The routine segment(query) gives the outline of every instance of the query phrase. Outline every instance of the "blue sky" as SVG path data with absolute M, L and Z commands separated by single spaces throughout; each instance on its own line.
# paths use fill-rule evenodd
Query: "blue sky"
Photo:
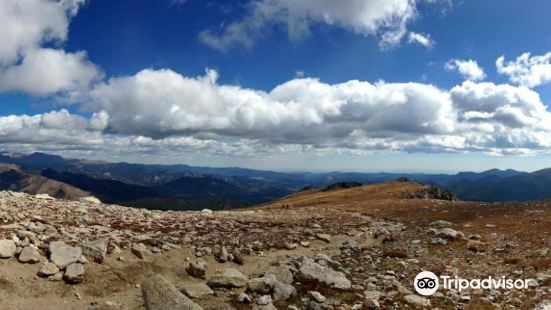
M 0 49 L 0 142 L 5 150 L 27 152 L 40 150 L 67 156 L 152 163 L 180 163 L 215 166 L 241 166 L 275 170 L 420 171 L 483 170 L 496 167 L 534 170 L 551 166 L 551 114 L 547 105 L 551 100 L 551 21 L 546 15 L 551 9 L 550 1 L 508 1 L 378 0 L 322 1 L 258 0 L 229 1 L 117 0 L 30 0 L 24 3 L 8 0 L 0 9 L 0 41 L 9 43 Z

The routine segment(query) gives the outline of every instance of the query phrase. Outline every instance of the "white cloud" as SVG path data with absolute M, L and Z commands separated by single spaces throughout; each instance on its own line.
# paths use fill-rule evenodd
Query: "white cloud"
M 222 27 L 220 32 L 209 29 L 201 32 L 199 36 L 200 41 L 213 48 L 222 51 L 226 51 L 235 46 L 252 47 L 256 41 L 268 32 L 270 26 L 279 26 L 284 28 L 291 39 L 296 39 L 308 33 L 312 24 L 319 23 L 344 28 L 366 36 L 375 36 L 379 38 L 381 47 L 386 48 L 399 44 L 402 39 L 407 32 L 407 24 L 417 16 L 416 1 L 412 0 L 354 0 L 344 1 L 322 0 L 305 0 L 301 1 L 289 0 L 259 0 L 250 2 L 247 7 L 247 12 L 245 16 Z
M 354 80 L 339 84 L 327 84 L 313 78 L 297 78 L 277 86 L 268 92 L 216 83 L 217 74 L 211 70 L 204 76 L 189 78 L 169 70 L 144 70 L 133 76 L 114 78 L 96 88 L 91 96 L 96 109 L 105 111 L 108 122 L 106 133 L 116 136 L 139 137 L 150 144 L 160 143 L 166 146 L 168 141 L 191 137 L 195 141 L 209 140 L 212 145 L 235 152 L 247 145 L 247 153 L 254 153 L 278 146 L 294 150 L 358 150 L 362 151 L 387 150 L 418 152 L 478 151 L 503 154 L 547 150 L 551 148 L 551 115 L 536 92 L 524 87 L 467 81 L 446 91 L 427 84 L 413 83 L 371 83 Z
M 71 53 L 67 53 L 62 50 L 46 49 L 35 49 L 27 52 L 20 64 L 9 67 L 3 71 L 0 71 L 0 92 L 15 91 L 23 91 L 35 95 L 41 95 L 43 96 L 60 92 L 83 90 L 87 90 L 93 82 L 101 79 L 102 75 L 99 69 L 94 65 L 88 61 L 84 52 Z
M 85 52 L 69 53 L 59 49 L 42 48 L 47 43 L 56 43 L 66 41 L 70 19 L 77 14 L 79 8 L 86 0 L 1 0 L 0 5 L 0 56 L 0 92 L 15 91 L 22 91 L 41 96 L 50 95 L 60 92 L 78 91 L 88 87 L 91 82 L 101 77 L 99 70 L 87 60 Z
M 551 82 L 551 52 L 540 56 L 531 56 L 531 53 L 525 53 L 516 58 L 514 61 L 505 62 L 505 58 L 503 55 L 496 60 L 496 65 L 498 73 L 503 75 L 507 75 L 512 83 L 532 88 L 544 84 Z
M 96 113 L 89 119 L 83 117 L 78 115 L 71 114 L 66 110 L 60 110 L 32 116 L 24 115 L 12 115 L 0 117 L 0 143 L 19 144 L 34 144 L 71 145 L 77 148 L 82 148 L 86 145 L 93 144 L 100 144 L 104 141 L 102 135 L 102 131 L 107 125 L 104 112 Z
M 419 33 L 411 32 L 410 31 L 408 38 L 408 42 L 411 43 L 416 43 L 421 45 L 429 49 L 434 47 L 435 43 L 430 37 L 430 35 L 424 35 Z
M 486 77 L 484 70 L 480 67 L 476 61 L 472 60 L 464 60 L 454 59 L 449 61 L 445 64 L 445 68 L 451 71 L 456 70 L 467 80 L 477 81 L 484 80 Z

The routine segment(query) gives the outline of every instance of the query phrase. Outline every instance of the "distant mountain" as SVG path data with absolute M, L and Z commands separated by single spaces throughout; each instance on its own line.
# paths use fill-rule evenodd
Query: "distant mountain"
M 90 193 L 76 187 L 38 175 L 34 175 L 26 172 L 14 165 L 10 164 L 0 164 L 0 190 L 9 190 L 28 193 L 29 194 L 47 194 L 53 197 L 71 200 L 76 200 L 83 197 L 92 196 Z
M 456 192 L 458 199 L 484 201 L 520 201 L 542 199 L 551 199 L 551 192 L 548 188 L 551 180 L 551 168 L 530 173 L 510 169 L 506 170 L 493 169 L 482 172 L 462 172 L 455 174 L 389 173 L 364 173 L 342 172 L 314 173 L 288 173 L 231 167 L 227 168 L 197 167 L 182 164 L 174 165 L 151 165 L 70 159 L 42 153 L 22 154 L 2 153 L 0 157 L 0 163 L 14 164 L 20 166 L 27 172 L 61 182 L 90 193 L 107 202 L 132 205 L 149 208 L 159 207 L 181 209 L 200 205 L 209 206 L 214 209 L 231 208 L 271 201 L 308 187 L 323 188 L 330 184 L 342 182 L 358 182 L 364 184 L 369 184 L 393 180 L 404 177 L 410 180 L 429 184 Z

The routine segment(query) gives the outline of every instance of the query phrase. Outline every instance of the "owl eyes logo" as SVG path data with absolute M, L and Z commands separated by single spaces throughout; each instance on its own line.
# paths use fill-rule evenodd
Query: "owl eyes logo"
M 416 276 L 414 280 L 414 287 L 417 293 L 421 295 L 427 296 L 432 295 L 436 292 L 439 286 L 438 277 L 434 273 L 427 271 L 423 271 Z

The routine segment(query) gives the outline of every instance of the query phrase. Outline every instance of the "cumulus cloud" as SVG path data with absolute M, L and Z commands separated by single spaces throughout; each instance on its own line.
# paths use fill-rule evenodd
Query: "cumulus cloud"
M 65 109 L 31 116 L 27 115 L 12 115 L 0 117 L 0 143 L 21 144 L 47 144 L 70 145 L 80 147 L 90 144 L 99 144 L 103 142 L 102 132 L 107 124 L 107 116 L 105 112 L 94 113 L 89 119 L 70 113 Z
M 63 92 L 83 90 L 87 90 L 92 83 L 99 80 L 102 75 L 99 69 L 93 64 L 86 60 L 86 52 L 67 53 L 62 50 L 48 49 L 35 49 L 26 53 L 21 63 L 10 67 L 0 72 L 0 92 L 13 91 L 21 91 L 29 93 L 33 95 L 39 95 L 43 96 L 59 92 Z
M 544 84 L 551 82 L 551 52 L 538 56 L 531 56 L 531 53 L 525 53 L 519 56 L 513 61 L 505 62 L 505 58 L 503 55 L 496 60 L 497 73 L 508 76 L 511 82 L 520 85 L 532 88 Z
M 199 36 L 200 41 L 214 49 L 225 51 L 236 46 L 242 46 L 249 48 L 268 31 L 268 27 L 273 26 L 283 27 L 291 39 L 297 39 L 308 33 L 312 24 L 317 23 L 345 28 L 365 36 L 375 36 L 379 38 L 381 47 L 386 48 L 399 44 L 407 32 L 407 25 L 417 16 L 416 1 L 412 0 L 354 0 L 344 1 L 322 0 L 306 0 L 302 1 L 286 0 L 258 0 L 249 2 L 245 16 L 222 27 L 219 31 L 208 29 L 201 32 Z
M 88 61 L 85 52 L 68 53 L 60 49 L 42 48 L 47 43 L 63 42 L 67 39 L 69 23 L 71 18 L 77 14 L 78 10 L 85 0 L 2 0 L 0 4 L 0 54 L 0 92 L 15 91 L 22 91 L 41 96 L 65 92 L 77 91 L 87 88 L 91 82 L 102 77 L 100 71 Z
M 210 69 L 204 76 L 186 77 L 170 70 L 144 70 L 133 76 L 114 78 L 100 85 L 93 91 L 91 99 L 97 110 L 106 111 L 108 122 L 105 132 L 111 135 L 143 137 L 149 143 L 187 137 L 225 143 L 229 141 L 248 141 L 249 149 L 261 149 L 267 145 L 293 147 L 300 149 L 389 150 L 417 152 L 422 151 L 479 151 L 506 154 L 529 150 L 543 150 L 551 147 L 551 115 L 536 92 L 524 87 L 467 81 L 448 90 L 443 90 L 431 85 L 416 83 L 372 83 L 354 80 L 338 84 L 328 84 L 313 78 L 297 78 L 279 85 L 268 92 L 229 85 L 218 85 L 216 72 Z
M 424 35 L 419 33 L 411 32 L 410 31 L 408 38 L 408 42 L 411 43 L 416 43 L 421 45 L 429 49 L 434 47 L 435 43 L 430 37 L 430 35 Z
M 477 62 L 473 60 L 464 60 L 455 59 L 448 61 L 445 65 L 445 69 L 452 71 L 457 71 L 467 80 L 477 81 L 486 79 L 486 75 L 483 69 L 479 66 Z

